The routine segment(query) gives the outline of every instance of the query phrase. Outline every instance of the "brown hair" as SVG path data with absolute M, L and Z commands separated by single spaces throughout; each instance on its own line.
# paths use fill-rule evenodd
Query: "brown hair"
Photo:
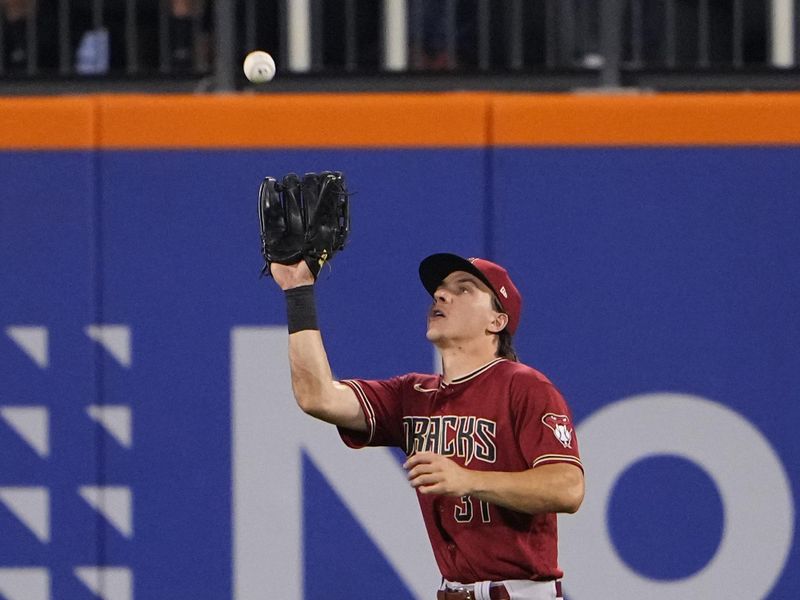
M 496 334 L 498 337 L 498 343 L 496 355 L 505 359 L 517 362 L 519 361 L 516 351 L 513 346 L 513 336 L 508 332 L 507 328 L 505 328 Z M 492 299 L 493 309 L 497 312 L 505 313 L 499 301 L 493 294 Z

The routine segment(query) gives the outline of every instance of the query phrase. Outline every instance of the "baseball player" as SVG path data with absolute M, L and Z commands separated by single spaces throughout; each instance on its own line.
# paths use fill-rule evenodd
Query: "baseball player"
M 351 447 L 398 446 L 409 456 L 404 465 L 411 486 L 415 489 L 442 579 L 436 600 L 560 599 L 562 570 L 558 566 L 556 513 L 577 511 L 585 495 L 583 473 L 570 411 L 560 393 L 543 374 L 517 361 L 511 339 L 520 322 L 522 297 L 504 267 L 479 257 L 466 259 L 452 254 L 435 254 L 422 260 L 418 275 L 433 299 L 427 315 L 427 338 L 442 354 L 442 375 L 408 374 L 381 381 L 355 379 L 334 381 L 317 324 L 314 300 L 314 283 L 320 267 L 345 242 L 343 238 L 312 249 L 320 231 L 337 229 L 314 226 L 336 210 L 316 208 L 325 205 L 325 188 L 308 178 L 309 202 L 294 202 L 299 195 L 294 179 L 282 185 L 270 179 L 262 189 L 262 228 L 267 269 L 286 295 L 289 336 L 289 353 L 293 391 L 299 407 L 308 414 L 337 426 L 344 442 Z M 310 224 L 311 232 L 299 237 L 306 246 L 293 254 L 285 251 L 291 240 L 285 233 L 293 222 Z M 278 211 L 280 190 L 290 189 L 288 205 Z M 292 215 L 297 206 L 308 204 L 316 214 Z M 269 221 L 279 223 L 280 236 L 269 230 Z

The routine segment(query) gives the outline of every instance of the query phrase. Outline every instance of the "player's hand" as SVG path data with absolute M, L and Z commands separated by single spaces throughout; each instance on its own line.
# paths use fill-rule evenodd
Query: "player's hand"
M 422 452 L 414 455 L 407 460 L 403 466 L 408 472 L 408 478 L 412 486 L 423 494 L 433 494 L 459 497 L 472 494 L 472 484 L 473 472 L 460 466 L 451 459 L 432 452 Z
M 285 265 L 273 262 L 270 267 L 270 272 L 275 281 L 283 291 L 289 289 L 306 285 L 314 285 L 315 279 L 304 260 L 292 265 Z

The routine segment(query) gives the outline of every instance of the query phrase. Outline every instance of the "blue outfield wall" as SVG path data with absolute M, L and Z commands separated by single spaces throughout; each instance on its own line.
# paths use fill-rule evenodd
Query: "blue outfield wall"
M 569 598 L 711 598 L 733 580 L 747 599 L 800 597 L 796 508 L 800 446 L 792 426 L 798 421 L 800 255 L 799 148 L 507 148 L 481 149 L 30 152 L 0 154 L 0 290 L 0 596 L 20 599 L 19 575 L 31 591 L 46 588 L 50 598 L 188 598 L 249 600 L 277 593 L 285 598 L 432 597 L 437 583 L 414 504 L 394 455 L 340 448 L 330 427 L 316 429 L 292 407 L 286 377 L 283 298 L 270 279 L 261 279 L 256 194 L 262 176 L 333 168 L 346 172 L 352 192 L 352 240 L 317 285 L 320 319 L 332 367 L 338 376 L 385 377 L 406 371 L 430 371 L 435 359 L 423 333 L 428 299 L 415 274 L 419 259 L 437 250 L 493 257 L 509 267 L 526 300 L 516 346 L 524 360 L 548 374 L 571 402 L 583 441 L 588 487 L 585 510 L 563 520 L 562 554 Z M 659 394 L 659 429 L 634 411 Z M 613 555 L 617 586 L 606 591 L 599 555 Z M 247 376 L 263 368 L 266 384 L 259 389 Z M 760 532 L 744 547 L 734 542 L 753 528 Z M 725 458 L 742 481 L 732 483 Z M 251 424 L 237 414 L 262 415 Z M 735 496 L 742 482 L 754 491 Z
M 86 423 L 85 407 L 98 402 L 97 369 L 93 345 L 82 333 L 83 326 L 96 321 L 95 284 L 95 162 L 92 153 L 37 153 L 1 154 L 0 159 L 0 297 L 0 328 L 0 472 L 0 568 L 48 566 L 51 583 L 62 597 L 86 598 L 87 591 L 73 575 L 72 566 L 98 564 L 99 521 L 96 514 L 78 494 L 78 487 L 95 485 L 101 470 L 95 432 Z M 31 441 L 27 441 L 9 425 L 16 422 L 23 431 L 33 431 Z M 32 521 L 33 529 L 9 510 L 10 504 Z M 21 351 L 17 343 L 28 346 L 30 355 Z M 8 591 L 3 584 L 0 594 L 8 598 Z
M 633 590 L 641 597 L 693 597 L 792 598 L 800 588 L 795 514 L 775 500 L 782 492 L 769 486 L 767 472 L 784 468 L 797 498 L 800 443 L 792 428 L 798 417 L 796 384 L 800 368 L 798 299 L 800 292 L 797 188 L 800 183 L 798 148 L 611 148 L 602 149 L 502 149 L 494 151 L 495 247 L 497 258 L 522 275 L 520 286 L 528 306 L 518 337 L 521 355 L 550 375 L 570 399 L 579 425 L 619 400 L 654 393 L 697 396 L 731 408 L 762 435 L 776 455 L 767 465 L 755 460 L 744 439 L 737 446 L 743 461 L 731 467 L 755 492 L 744 512 L 754 530 L 754 537 L 718 561 L 723 534 L 737 526 L 730 499 L 723 495 L 711 466 L 733 434 L 718 422 L 699 421 L 678 402 L 669 417 L 679 424 L 671 452 L 646 439 L 659 437 L 659 431 L 630 431 L 645 424 L 620 422 L 599 434 L 601 447 L 582 446 L 587 472 L 587 503 L 606 513 L 611 545 L 599 544 L 590 529 L 577 524 L 562 541 L 564 561 L 604 568 L 597 558 L 615 551 L 633 573 L 619 572 L 620 598 Z M 592 499 L 592 471 L 607 470 L 616 464 L 620 475 L 609 498 Z M 581 579 L 588 589 L 604 589 L 610 582 L 592 574 Z M 718 580 L 739 582 L 738 592 L 726 596 Z M 687 588 L 670 588 L 667 584 L 684 580 Z M 692 457 L 684 454 L 702 439 Z M 635 581 L 634 573 L 654 582 Z M 765 577 L 756 585 L 754 571 Z M 734 464 L 738 456 L 720 457 Z M 628 463 L 617 457 L 631 453 Z M 778 579 L 771 593 L 769 580 Z

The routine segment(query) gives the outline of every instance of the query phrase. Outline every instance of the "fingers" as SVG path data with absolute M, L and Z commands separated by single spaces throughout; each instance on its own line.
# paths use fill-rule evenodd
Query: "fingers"
M 411 486 L 422 494 L 439 494 L 446 493 L 445 484 L 446 474 L 443 468 L 443 456 L 429 452 L 422 452 L 416 454 L 409 458 L 403 466 L 408 472 L 408 478 Z
M 410 469 L 406 477 L 411 481 L 418 477 L 431 474 L 436 470 L 429 465 L 418 465 L 411 470 Z
M 409 457 L 403 466 L 405 469 L 409 470 L 420 464 L 429 464 L 436 461 L 442 457 L 440 455 L 430 452 L 419 452 Z
M 422 473 L 413 477 L 409 477 L 411 486 L 422 494 L 453 495 L 453 493 L 450 489 L 446 474 L 440 471 L 428 473 Z
M 471 485 L 469 471 L 460 466 L 449 458 L 432 452 L 420 452 L 410 457 L 403 465 L 408 472 L 408 478 L 412 487 L 422 494 L 438 494 L 459 497 L 470 493 Z
M 413 488 L 418 488 L 422 486 L 431 486 L 437 484 L 442 483 L 442 478 L 441 474 L 432 473 L 430 474 L 422 474 L 410 479 L 410 483 Z
M 425 495 L 429 494 L 440 495 L 446 495 L 447 491 L 446 490 L 441 483 L 438 484 L 425 486 L 421 486 L 416 489 L 419 493 Z
M 314 284 L 314 279 L 305 262 L 301 261 L 292 265 L 284 265 L 280 263 L 271 263 L 271 273 L 275 281 L 283 291 L 297 287 Z
M 404 463 L 403 467 L 408 471 L 407 476 L 413 485 L 415 480 L 420 477 L 432 474 L 434 471 L 434 461 L 438 455 L 428 452 L 416 453 Z
M 440 472 L 422 472 L 409 476 L 410 486 L 422 494 L 442 494 L 447 493 L 444 474 Z

